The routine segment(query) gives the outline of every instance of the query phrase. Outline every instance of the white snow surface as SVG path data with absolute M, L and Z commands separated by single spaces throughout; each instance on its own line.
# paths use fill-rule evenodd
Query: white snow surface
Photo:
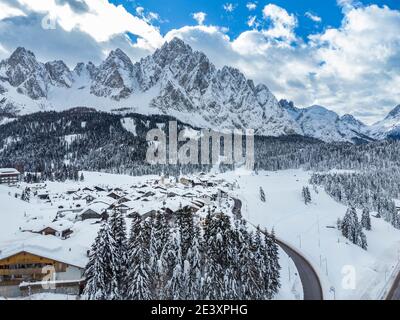
M 274 228 L 277 237 L 294 247 L 306 257 L 320 276 L 324 291 L 324 299 L 334 299 L 329 287 L 335 287 L 336 299 L 374 299 L 381 298 L 383 290 L 390 285 L 391 275 L 399 260 L 400 232 L 381 219 L 372 217 L 372 231 L 365 231 L 368 242 L 368 250 L 366 251 L 346 240 L 335 227 L 337 219 L 343 217 L 347 208 L 329 197 L 323 189 L 310 187 L 313 202 L 307 206 L 303 203 L 301 195 L 302 186 L 307 186 L 311 173 L 300 170 L 291 170 L 275 172 L 261 172 L 257 175 L 242 169 L 237 171 L 214 175 L 211 179 L 240 186 L 235 188 L 222 187 L 230 196 L 240 198 L 243 203 L 243 217 L 254 224 L 270 230 Z M 48 191 L 54 202 L 53 206 L 34 197 L 27 203 L 15 198 L 14 193 L 21 193 L 21 188 L 0 186 L 0 248 L 1 252 L 0 257 L 24 249 L 74 265 L 84 267 L 87 261 L 86 253 L 96 236 L 99 226 L 94 220 L 74 221 L 75 214 L 63 218 L 66 226 L 73 221 L 71 228 L 73 232 L 68 239 L 62 240 L 54 236 L 46 236 L 22 230 L 51 224 L 60 204 L 66 209 L 74 208 L 78 203 L 85 209 L 85 202 L 81 200 L 72 200 L 72 194 L 68 199 L 67 191 L 99 186 L 117 187 L 126 192 L 129 199 L 133 199 L 135 195 L 141 195 L 138 191 L 145 192 L 159 190 L 151 187 L 132 189 L 131 185 L 139 185 L 161 178 L 157 176 L 148 176 L 136 177 L 84 171 L 85 181 L 60 183 L 54 182 L 31 186 L 39 189 L 39 194 Z M 300 279 L 293 263 L 281 249 L 280 255 L 282 287 L 276 299 L 302 299 L 303 295 Z M 167 188 L 168 192 L 175 192 L 180 202 L 185 194 L 192 194 L 194 199 L 198 199 L 204 191 L 200 186 L 186 189 L 180 184 Z M 345 274 L 343 272 L 345 266 L 352 266 L 355 271 L 355 288 L 349 289 L 342 286 Z M 160 194 L 143 203 L 142 213 L 150 208 L 153 201 L 155 209 L 158 202 L 162 202 Z M 262 186 L 267 199 L 265 203 L 260 201 L 259 190 Z M 222 208 L 229 211 L 233 201 L 222 203 Z M 203 208 L 198 211 L 199 215 L 205 214 L 207 210 Z M 168 199 L 169 205 L 174 206 L 176 201 Z M 109 193 L 104 191 L 103 199 Z
M 336 299 L 379 299 L 388 283 L 391 274 L 399 262 L 400 230 L 394 229 L 389 223 L 371 216 L 372 224 L 372 231 L 365 231 L 368 243 L 368 251 L 364 250 L 346 240 L 336 228 L 336 220 L 343 217 L 346 212 L 347 207 L 335 201 L 325 193 L 323 189 L 310 187 L 312 198 L 312 203 L 306 206 L 302 200 L 301 191 L 303 186 L 307 186 L 311 173 L 300 170 L 289 170 L 276 172 L 261 172 L 257 175 L 240 173 L 236 174 L 230 173 L 221 175 L 227 179 L 237 180 L 240 186 L 240 190 L 234 190 L 243 202 L 243 216 L 252 223 L 275 230 L 277 237 L 283 240 L 295 248 L 307 258 L 320 276 L 323 287 L 325 299 L 334 299 L 333 292 L 329 289 L 334 286 L 336 293 Z M 355 287 L 350 289 L 342 285 L 346 278 L 346 271 L 349 266 L 355 270 Z M 266 197 L 266 203 L 260 202 L 259 187 L 264 189 Z

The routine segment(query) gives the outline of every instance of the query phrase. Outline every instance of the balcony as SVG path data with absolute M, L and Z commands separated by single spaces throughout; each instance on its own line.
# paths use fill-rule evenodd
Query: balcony
M 4 276 L 21 275 L 44 275 L 46 274 L 42 272 L 42 268 L 30 268 L 32 269 L 26 268 L 28 269 L 0 269 L 0 276 Z

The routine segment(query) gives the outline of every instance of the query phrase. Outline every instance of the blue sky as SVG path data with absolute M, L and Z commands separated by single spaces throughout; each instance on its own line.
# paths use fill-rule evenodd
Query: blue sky
M 265 4 L 271 1 L 243 1 L 199 0 L 195 1 L 181 0 L 158 1 L 154 0 L 113 0 L 109 2 L 123 5 L 127 10 L 136 15 L 136 7 L 143 7 L 148 12 L 153 12 L 159 15 L 161 21 L 153 21 L 153 24 L 159 27 L 162 34 L 166 34 L 170 30 L 193 24 L 193 19 L 192 14 L 196 12 L 203 12 L 207 14 L 205 23 L 209 24 L 221 26 L 229 28 L 228 34 L 232 37 L 236 37 L 249 28 L 247 24 L 249 16 L 262 16 L 262 10 Z M 327 27 L 339 27 L 343 18 L 342 8 L 338 5 L 336 0 L 277 0 L 270 2 L 286 9 L 289 12 L 295 14 L 298 20 L 297 34 L 305 39 L 311 33 L 319 32 Z M 393 9 L 400 9 L 400 0 L 376 0 L 374 1 L 358 1 L 364 5 L 376 4 L 380 6 L 385 5 Z M 321 22 L 315 22 L 306 16 L 307 12 L 312 14 L 321 18 Z M 256 9 L 250 11 L 246 6 L 250 3 L 256 4 Z M 225 10 L 227 4 L 232 4 L 233 10 L 232 12 Z
M 152 53 L 174 37 L 181 38 L 195 50 L 203 51 L 218 68 L 227 65 L 237 68 L 256 83 L 265 83 L 278 99 L 284 98 L 293 101 L 299 108 L 316 104 L 325 106 L 341 115 L 349 113 L 370 124 L 383 118 L 392 108 L 400 103 L 400 0 L 394 0 L 242 0 L 238 1 L 140 0 L 0 0 L 0 60 L 6 58 L 20 45 L 32 50 L 40 61 L 63 59 L 71 69 L 79 62 L 91 61 L 98 65 L 113 49 L 120 48 L 128 54 L 132 61 L 136 61 Z

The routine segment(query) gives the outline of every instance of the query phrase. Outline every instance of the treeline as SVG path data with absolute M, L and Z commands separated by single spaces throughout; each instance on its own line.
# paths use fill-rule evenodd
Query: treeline
M 84 177 L 83 173 L 80 173 L 78 169 L 64 164 L 61 168 L 51 169 L 46 169 L 45 171 L 38 173 L 37 172 L 33 173 L 28 172 L 23 175 L 24 182 L 29 183 L 38 183 L 42 182 L 49 181 L 65 182 L 66 180 L 77 181 L 84 181 Z
M 145 160 L 147 148 L 146 135 L 149 130 L 155 128 L 165 128 L 168 134 L 168 122 L 175 119 L 167 116 L 155 115 L 146 116 L 137 114 L 122 115 L 99 112 L 84 107 L 62 112 L 42 112 L 23 116 L 14 121 L 1 126 L 0 135 L 0 167 L 16 167 L 28 172 L 42 172 L 56 168 L 61 168 L 66 163 L 78 170 L 101 171 L 123 174 L 137 175 L 165 173 L 171 175 L 179 175 L 179 173 L 208 172 L 212 166 L 203 165 L 183 165 L 179 166 L 149 165 Z M 319 171 L 334 169 L 348 169 L 361 170 L 388 169 L 400 166 L 400 142 L 394 141 L 373 142 L 356 145 L 348 143 L 324 143 L 318 140 L 300 136 L 269 137 L 255 136 L 255 170 L 278 170 L 300 168 Z M 129 116 L 134 126 L 134 133 L 126 130 L 120 121 Z M 220 165 L 223 171 L 235 169 L 234 165 Z M 188 126 L 178 121 L 178 131 Z
M 313 174 L 310 182 L 314 184 L 323 186 L 326 192 L 337 201 L 352 207 L 362 209 L 366 209 L 377 212 L 378 217 L 382 217 L 396 228 L 400 229 L 400 215 L 392 198 L 399 198 L 400 194 L 400 168 L 393 168 L 366 172 L 346 173 L 335 173 Z
M 174 219 L 167 221 L 164 214 L 160 213 L 143 221 L 138 214 L 132 218 L 130 234 L 128 238 L 124 218 L 117 212 L 112 213 L 109 219 L 103 223 L 93 244 L 85 274 L 87 281 L 83 294 L 87 299 L 100 300 L 140 300 L 151 299 L 174 300 L 188 299 L 192 300 L 205 299 L 209 300 L 226 299 L 272 299 L 280 288 L 280 270 L 278 249 L 273 232 L 269 234 L 258 229 L 254 232 L 249 230 L 244 220 L 235 220 L 233 224 L 226 214 L 209 211 L 201 226 L 191 213 L 182 209 Z

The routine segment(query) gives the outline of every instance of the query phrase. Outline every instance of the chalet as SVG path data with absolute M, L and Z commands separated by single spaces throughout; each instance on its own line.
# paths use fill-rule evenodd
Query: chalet
M 79 214 L 81 220 L 96 219 L 104 219 L 108 217 L 107 210 L 110 206 L 106 204 L 99 202 L 95 202 L 97 203 L 93 203 L 90 205 Z
M 57 237 L 63 240 L 67 239 L 73 232 L 71 228 L 72 227 L 72 223 L 68 221 L 57 221 L 52 223 L 38 231 L 38 233 L 42 234 L 43 235 L 52 235 Z
M 94 189 L 99 192 L 105 192 L 107 191 L 103 188 L 98 186 L 95 186 Z
M 116 200 L 120 199 L 122 196 L 121 196 L 115 192 L 109 192 L 111 193 L 107 194 L 107 196 Z
M 50 196 L 49 193 L 45 192 L 46 193 L 41 193 L 36 196 L 41 200 L 50 200 Z
M 93 192 L 94 190 L 88 187 L 86 187 L 82 189 L 82 191 L 87 192 Z
M 87 195 L 84 197 L 83 196 L 83 200 L 87 201 L 86 202 L 86 203 L 90 203 L 97 198 L 91 194 L 89 194 Z
M 124 214 L 128 212 L 130 209 L 131 211 L 131 207 L 128 206 L 124 204 L 119 204 L 115 206 L 115 210 L 116 210 L 121 213 Z
M 129 202 L 132 200 L 126 197 L 121 197 L 123 198 L 118 199 L 118 203 L 120 204 L 124 203 Z
M 206 203 L 201 199 L 194 199 L 192 202 L 193 205 L 200 208 L 204 207 Z
M 193 181 L 187 178 L 183 177 L 181 178 L 180 178 L 179 182 L 184 185 L 187 186 L 193 186 Z
M 46 250 L 32 250 L 25 248 L 26 249 L 10 250 L 5 253 L 0 252 L 0 296 L 13 297 L 22 295 L 19 286 L 24 283 L 33 284 L 38 281 L 43 281 L 44 277 L 52 270 L 54 271 L 53 275 L 55 283 L 62 283 L 77 280 L 81 280 L 83 276 L 84 265 L 76 265 L 72 262 L 66 261 L 55 256 L 53 252 L 46 252 Z M 75 289 L 79 292 L 79 287 Z M 42 286 L 41 290 L 45 290 Z

